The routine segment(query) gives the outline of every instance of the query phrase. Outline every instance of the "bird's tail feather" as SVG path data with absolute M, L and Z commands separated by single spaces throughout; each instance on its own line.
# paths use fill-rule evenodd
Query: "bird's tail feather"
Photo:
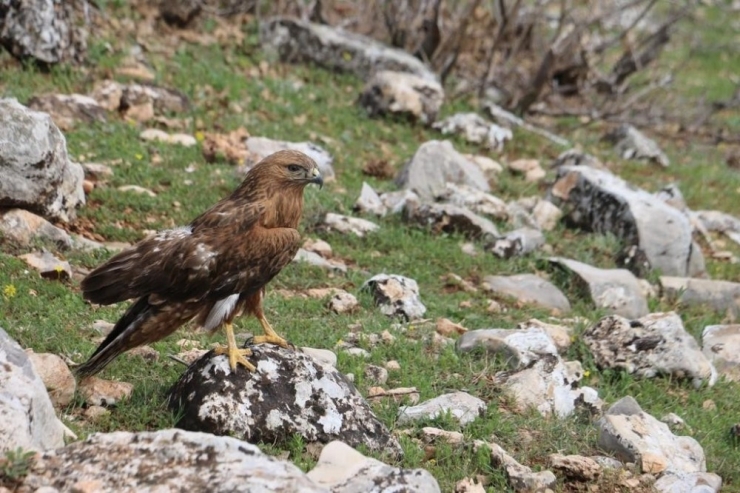
M 149 304 L 147 296 L 139 299 L 133 304 L 129 308 L 89 359 L 74 370 L 77 376 L 82 378 L 94 375 L 102 370 L 119 355 L 126 351 L 145 342 L 132 341 L 132 337 L 144 323 L 158 312 L 157 306 Z

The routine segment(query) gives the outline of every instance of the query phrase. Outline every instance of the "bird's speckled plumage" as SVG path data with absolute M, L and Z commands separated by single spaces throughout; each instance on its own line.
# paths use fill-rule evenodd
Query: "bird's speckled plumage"
M 88 361 L 76 369 L 78 375 L 87 376 L 97 373 L 116 357 L 129 349 L 162 339 L 191 319 L 212 332 L 242 313 L 249 313 L 261 318 L 264 286 L 293 259 L 300 245 L 300 236 L 297 230 L 303 207 L 303 190 L 308 183 L 322 183 L 315 162 L 304 154 L 296 151 L 281 151 L 266 158 L 252 168 L 236 190 L 191 222 L 188 226 L 161 232 L 116 255 L 88 275 L 81 283 L 84 298 L 94 303 L 106 305 L 130 299 L 136 299 Z

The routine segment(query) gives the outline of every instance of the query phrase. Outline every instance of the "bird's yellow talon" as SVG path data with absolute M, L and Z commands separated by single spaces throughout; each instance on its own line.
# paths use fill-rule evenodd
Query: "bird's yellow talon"
M 284 348 L 288 348 L 289 344 L 286 340 L 276 335 L 271 335 L 270 334 L 266 335 L 254 336 L 252 340 L 252 344 L 272 344 L 277 345 Z
M 229 348 L 228 346 L 217 346 L 214 350 L 215 355 L 228 355 L 230 367 L 235 372 L 238 363 L 243 366 L 249 371 L 255 372 L 257 368 L 244 357 L 252 355 L 252 351 L 248 349 Z

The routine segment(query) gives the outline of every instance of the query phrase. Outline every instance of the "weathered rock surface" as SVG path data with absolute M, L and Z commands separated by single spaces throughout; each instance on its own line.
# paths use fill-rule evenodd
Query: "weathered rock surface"
M 706 471 L 705 455 L 702 448 L 696 440 L 687 436 L 675 436 L 666 425 L 641 409 L 639 404 L 630 396 L 623 398 L 612 405 L 598 422 L 599 432 L 598 442 L 600 447 L 624 462 L 631 462 L 640 466 L 644 472 L 655 474 L 670 473 L 697 473 Z
M 434 124 L 432 127 L 438 130 L 444 135 L 453 134 L 459 135 L 468 142 L 476 144 L 482 144 L 487 147 L 500 152 L 503 148 L 505 143 L 513 138 L 512 130 L 500 126 L 488 121 L 476 113 L 457 113 L 446 118 Z
M 543 331 L 551 338 L 559 352 L 561 353 L 570 347 L 571 343 L 572 343 L 571 336 L 572 329 L 566 326 L 544 322 L 534 318 L 517 324 L 516 329 L 523 330 L 538 329 Z
M 33 110 L 48 113 L 56 125 L 62 130 L 69 130 L 75 127 L 79 123 L 105 122 L 107 114 L 105 109 L 94 99 L 88 96 L 79 94 L 49 94 L 47 95 L 35 96 L 28 101 L 28 107 Z
M 468 331 L 457 340 L 456 349 L 460 352 L 469 352 L 481 348 L 492 354 L 497 354 L 505 358 L 510 368 L 514 369 L 527 367 L 537 360 L 547 355 L 557 356 L 558 350 L 554 342 L 546 332 L 539 327 L 520 329 L 484 329 Z
M 64 136 L 54 124 L 48 114 L 30 110 L 20 104 L 14 99 L 0 99 L 0 174 L 3 178 L 0 182 L 0 207 L 18 207 L 29 210 L 48 218 L 69 221 L 76 217 L 75 209 L 86 202 L 82 184 L 85 177 L 81 166 L 69 160 Z
M 407 493 L 430 493 L 441 492 L 438 483 L 430 473 L 423 469 L 401 469 L 387 465 L 375 459 L 366 457 L 346 444 L 338 441 L 333 441 L 326 445 L 322 450 L 316 465 L 306 476 L 314 482 L 329 489 L 332 493 L 391 492 L 395 491 Z
M 653 485 L 658 492 L 665 493 L 720 493 L 723 482 L 721 477 L 717 474 L 706 472 L 693 472 L 691 473 L 667 473 L 661 476 Z
M 624 159 L 637 160 L 646 160 L 654 162 L 664 167 L 668 167 L 670 163 L 668 158 L 655 142 L 647 137 L 632 125 L 624 124 L 605 136 L 605 139 L 613 143 L 615 147 L 615 151 Z
M 197 139 L 192 135 L 181 133 L 169 133 L 156 128 L 148 128 L 141 132 L 139 137 L 143 140 L 159 142 L 167 144 L 180 145 L 184 147 L 192 147 L 197 145 Z
M 535 251 L 545 245 L 546 241 L 544 235 L 539 229 L 527 228 L 525 227 L 508 232 L 489 245 L 487 249 L 500 258 L 508 259 L 514 257 L 526 255 Z
M 22 2 L 3 2 L 0 14 L 0 44 L 14 56 L 20 59 L 31 58 L 44 64 L 56 64 L 62 62 L 84 61 L 86 54 L 86 32 L 76 26 L 75 9 L 72 3 L 58 0 L 27 0 Z
M 659 269 L 664 275 L 692 277 L 703 273 L 703 256 L 692 240 L 692 228 L 688 218 L 682 213 L 646 191 L 634 187 L 608 172 L 585 166 L 559 166 L 557 173 L 557 180 L 549 191 L 549 199 L 564 210 L 566 219 L 572 225 L 591 231 L 613 234 L 630 246 L 638 246 L 644 253 L 653 269 Z
M 449 233 L 460 233 L 470 238 L 483 238 L 491 240 L 499 237 L 499 233 L 495 225 L 489 220 L 474 213 L 466 208 L 450 204 L 433 203 L 427 204 L 420 204 L 409 202 L 403 212 L 403 220 L 430 229 L 437 234 L 442 232 Z
M 479 167 L 454 149 L 450 141 L 439 141 L 434 140 L 423 143 L 397 176 L 396 182 L 400 187 L 412 190 L 424 201 L 434 201 L 437 197 L 445 194 L 448 182 L 462 185 L 466 185 L 484 192 L 488 192 L 490 188 L 486 177 Z
M 22 209 L 10 209 L 3 213 L 0 213 L 0 232 L 5 240 L 9 240 L 21 247 L 31 247 L 35 242 L 39 242 L 52 245 L 57 248 L 62 250 L 71 248 L 73 244 L 72 238 L 63 230 L 55 226 L 41 217 Z
M 444 91 L 441 85 L 436 80 L 405 72 L 383 70 L 375 73 L 366 84 L 358 100 L 359 104 L 372 116 L 391 114 L 407 117 L 425 124 L 429 124 L 435 121 L 440 108 L 444 100 Z
M 366 281 L 361 288 L 369 290 L 372 294 L 376 305 L 380 307 L 381 312 L 387 316 L 400 317 L 406 320 L 413 320 L 422 318 L 426 309 L 420 298 L 418 285 L 415 280 L 399 275 L 378 274 Z
M 312 142 L 293 142 L 276 140 L 263 137 L 250 137 L 246 140 L 246 144 L 249 154 L 244 164 L 246 171 L 269 155 L 282 150 L 295 150 L 304 153 L 313 159 L 317 165 L 325 182 L 329 182 L 335 180 L 335 172 L 332 164 L 334 159 L 332 155 L 322 147 Z
M 555 486 L 557 478 L 551 471 L 547 470 L 535 472 L 529 467 L 521 464 L 513 457 L 509 454 L 499 445 L 491 442 L 486 443 L 476 439 L 474 446 L 477 449 L 484 445 L 490 449 L 492 466 L 496 468 L 503 468 L 506 474 L 509 483 L 513 490 L 521 493 L 525 493 L 545 491 Z
M 169 392 L 170 407 L 182 413 L 177 426 L 184 429 L 239 437 L 251 442 L 283 443 L 293 435 L 298 433 L 306 441 L 327 443 L 333 440 L 341 440 L 352 446 L 364 445 L 372 450 L 386 452 L 397 457 L 402 454 L 400 446 L 384 425 L 375 417 L 367 403 L 348 380 L 332 366 L 300 352 L 269 345 L 252 346 L 254 355 L 249 358 L 258 369 L 253 373 L 239 367 L 235 372 L 230 370 L 227 356 L 215 356 L 211 351 L 190 367 Z
M 720 375 L 732 381 L 740 381 L 740 325 L 712 325 L 704 328 L 702 335 L 702 346 L 704 355 L 710 360 L 717 370 Z
M 464 426 L 472 422 L 486 411 L 487 407 L 484 401 L 465 392 L 458 392 L 460 391 L 442 395 L 424 402 L 415 406 L 403 406 L 399 408 L 398 417 L 398 424 L 402 425 L 421 420 L 431 420 L 449 413 L 450 416 L 461 425 Z
M 518 159 L 507 163 L 507 168 L 513 173 L 523 175 L 528 182 L 536 182 L 542 180 L 546 175 L 546 173 L 540 164 L 539 160 L 535 159 Z
M 281 60 L 291 62 L 312 62 L 323 67 L 352 73 L 367 81 L 376 71 L 387 70 L 412 73 L 425 79 L 437 81 L 436 75 L 427 68 L 425 64 L 404 50 L 389 47 L 371 38 L 325 25 L 311 23 L 285 17 L 278 17 L 264 20 L 260 26 L 260 39 L 263 47 L 268 53 L 277 55 Z
M 388 211 L 388 207 L 383 202 L 381 198 L 371 186 L 365 182 L 363 182 L 360 195 L 354 205 L 353 210 L 360 212 L 371 213 L 383 217 Z
M 596 157 L 592 155 L 576 149 L 570 149 L 561 153 L 553 162 L 551 166 L 553 168 L 557 168 L 563 166 L 587 166 L 596 169 L 607 170 L 606 166 Z
M 24 486 L 36 491 L 94 491 L 182 491 L 184 487 L 189 491 L 203 491 L 222 492 L 247 491 L 257 493 L 280 492 L 329 493 L 328 489 L 316 484 L 292 463 L 269 456 L 261 452 L 258 447 L 230 437 L 219 437 L 208 434 L 172 429 L 153 432 L 130 432 L 96 433 L 84 440 L 40 455 L 23 481 Z
M 38 271 L 43 278 L 57 280 L 65 280 L 72 277 L 72 269 L 68 261 L 59 259 L 53 254 L 47 251 L 41 252 L 33 252 L 21 255 L 19 258 L 23 260 L 32 268 Z
M 537 200 L 537 201 L 532 211 L 533 218 L 540 229 L 544 231 L 551 231 L 556 227 L 563 214 L 562 210 L 551 202 L 547 200 Z
M 555 415 L 560 418 L 564 418 L 572 414 L 578 407 L 582 407 L 594 414 L 599 413 L 603 404 L 595 389 L 588 387 L 577 387 L 583 376 L 583 370 L 579 361 L 562 361 L 559 356 L 545 355 L 536 360 L 527 369 L 498 372 L 494 377 L 495 383 L 510 393 L 516 404 L 518 412 L 523 413 L 531 408 L 535 409 L 543 416 Z
M 435 198 L 438 201 L 445 202 L 457 206 L 466 208 L 477 214 L 487 215 L 497 219 L 504 220 L 508 218 L 508 206 L 504 201 L 495 196 L 468 185 L 463 185 L 447 182 L 445 185 L 445 192 Z
M 533 304 L 547 309 L 556 310 L 563 314 L 569 312 L 571 308 L 569 301 L 560 290 L 548 281 L 534 274 L 520 274 L 509 276 L 486 276 L 483 281 L 483 287 L 497 296 L 514 298 L 521 302 Z
M 139 84 L 135 83 L 125 84 L 110 80 L 105 80 L 96 84 L 90 96 L 102 106 L 108 110 L 121 112 L 125 117 L 140 121 L 147 121 L 153 118 L 155 114 L 164 115 L 171 113 L 181 113 L 190 109 L 191 105 L 189 100 L 185 94 L 176 90 L 149 84 Z
M 381 200 L 388 210 L 390 212 L 394 214 L 401 213 L 409 204 L 421 202 L 419 196 L 414 192 L 407 189 L 390 192 L 386 192 L 380 195 Z
M 132 395 L 134 388 L 133 384 L 126 382 L 107 380 L 92 376 L 84 379 L 79 383 L 79 393 L 84 398 L 86 403 L 91 406 L 113 406 L 122 400 L 127 399 Z
M 578 455 L 565 455 L 557 454 L 551 454 L 548 458 L 551 467 L 557 471 L 563 473 L 567 478 L 579 481 L 592 481 L 598 478 L 601 474 L 603 468 L 597 461 L 591 458 Z
M 574 273 L 587 285 L 592 300 L 596 307 L 604 309 L 608 312 L 630 318 L 638 318 L 649 313 L 647 302 L 637 278 L 629 271 L 625 269 L 602 269 L 570 259 L 558 258 L 551 258 L 550 261 Z
M 63 407 L 68 405 L 73 400 L 76 387 L 76 382 L 74 377 L 63 359 L 57 355 L 49 353 L 39 353 L 29 352 L 28 357 L 32 364 L 35 371 L 43 382 L 53 404 L 58 407 Z
M 736 318 L 740 316 L 740 283 L 727 281 L 664 276 L 660 276 L 660 283 L 664 294 L 670 301 L 676 301 L 685 306 L 699 306 L 708 307 L 720 313 L 729 315 Z
M 347 272 L 347 266 L 340 261 L 333 259 L 328 259 L 323 257 L 317 253 L 300 248 L 293 260 L 295 262 L 303 262 L 313 266 L 318 267 L 332 271 Z
M 666 313 L 653 313 L 639 319 L 631 320 L 615 315 L 604 317 L 586 330 L 583 335 L 583 340 L 593 354 L 594 360 L 599 367 L 620 369 L 632 374 L 647 378 L 665 375 L 675 378 L 691 378 L 695 385 L 705 382 L 712 386 L 717 379 L 716 371 L 710 361 L 705 357 L 696 341 L 685 329 L 679 316 L 673 312 Z
M 0 374 L 0 452 L 21 448 L 25 450 L 43 451 L 63 446 L 66 428 L 56 416 L 52 402 L 41 379 L 35 371 L 32 363 L 24 351 L 4 330 L 0 328 L 0 365 L 4 369 Z
M 359 237 L 363 237 L 367 234 L 378 230 L 379 226 L 375 223 L 361 218 L 346 216 L 330 212 L 326 214 L 324 221 L 325 226 L 331 229 L 347 234 L 351 233 Z

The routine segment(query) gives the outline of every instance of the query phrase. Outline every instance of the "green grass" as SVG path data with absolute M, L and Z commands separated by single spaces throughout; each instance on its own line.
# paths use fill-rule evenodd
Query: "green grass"
M 306 236 L 328 240 L 337 256 L 353 264 L 347 275 L 331 275 L 315 268 L 292 264 L 270 286 L 295 290 L 328 286 L 343 288 L 359 296 L 361 309 L 349 315 L 330 314 L 322 301 L 268 295 L 266 314 L 278 331 L 297 345 L 332 349 L 356 322 L 368 333 L 392 332 L 397 341 L 373 348 L 367 361 L 339 353 L 338 370 L 354 374 L 361 393 L 372 385 L 363 379 L 364 366 L 398 359 L 403 370 L 391 373 L 386 387 L 416 386 L 422 400 L 461 388 L 488 401 L 488 414 L 462 430 L 467 442 L 461 451 L 442 444 L 429 456 L 413 439 L 422 425 L 431 424 L 455 431 L 458 427 L 448 418 L 411 426 L 411 436 L 400 436 L 406 454 L 399 466 L 428 468 L 447 492 L 458 480 L 480 474 L 490 477 L 489 491 L 507 491 L 504 473 L 492 467 L 485 451 L 473 452 L 472 440 L 494 438 L 521 462 L 537 469 L 545 468 L 549 453 L 598 454 L 597 432 L 588 416 L 577 415 L 565 420 L 545 419 L 535 413 L 520 415 L 509 412 L 508 398 L 492 385 L 490 376 L 505 365 L 480 353 L 458 355 L 452 347 L 434 348 L 425 337 L 433 332 L 433 323 L 403 332 L 373 306 L 371 297 L 358 289 L 369 276 L 380 272 L 401 274 L 417 280 L 429 319 L 447 317 L 472 329 L 496 327 L 509 328 L 532 317 L 547 318 L 548 312 L 506 303 L 505 313 L 490 314 L 486 294 L 448 290 L 441 278 L 450 271 L 476 283 L 485 275 L 525 273 L 543 269 L 545 253 L 504 261 L 486 253 L 470 258 L 459 249 L 464 237 L 438 234 L 404 225 L 398 217 L 380 218 L 381 231 L 362 239 L 323 231 L 317 227 L 325 211 L 349 213 L 364 180 L 380 191 L 394 189 L 393 183 L 363 176 L 361 169 L 368 161 L 383 157 L 398 169 L 423 141 L 441 137 L 433 131 L 391 119 L 369 119 L 354 103 L 362 82 L 351 76 L 336 74 L 308 66 L 286 66 L 270 62 L 269 76 L 254 78 L 253 69 L 262 61 L 253 26 L 248 26 L 244 42 L 226 48 L 180 44 L 172 57 L 148 54 L 159 84 L 183 90 L 194 104 L 191 114 L 171 115 L 192 120 L 190 131 L 229 131 L 244 125 L 251 134 L 286 140 L 324 140 L 335 158 L 337 181 L 321 190 L 307 188 L 303 229 Z M 233 167 L 223 162 L 205 163 L 199 146 L 188 148 L 143 142 L 137 137 L 144 126 L 132 125 L 111 114 L 107 124 L 81 125 L 65 134 L 71 156 L 91 162 L 114 162 L 115 176 L 94 190 L 78 216 L 108 241 L 137 241 L 145 231 L 185 223 L 233 189 L 238 183 Z M 608 404 L 630 394 L 654 417 L 673 411 L 683 417 L 706 452 L 708 470 L 722 475 L 727 491 L 740 491 L 740 454 L 728 431 L 740 414 L 737 385 L 722 382 L 713 387 L 695 390 L 687 383 L 668 379 L 638 380 L 619 372 L 599 371 L 578 336 L 585 327 L 579 326 L 567 358 L 580 359 L 589 373 L 583 384 L 595 386 Z M 44 281 L 11 254 L 16 250 L 0 243 L 0 289 L 13 285 L 16 294 L 0 296 L 0 324 L 24 347 L 61 354 L 81 363 L 95 349 L 98 335 L 91 327 L 96 318 L 115 321 L 125 306 L 92 308 L 82 301 L 76 282 Z M 567 136 L 612 165 L 619 174 L 651 191 L 676 180 L 692 209 L 719 209 L 740 215 L 740 201 L 732 200 L 740 188 L 740 175 L 724 167 L 719 150 L 689 142 L 663 144 L 673 163 L 667 170 L 620 161 L 590 128 L 575 131 Z M 82 437 L 96 431 L 161 429 L 172 426 L 176 419 L 166 408 L 163 396 L 184 369 L 165 355 L 178 352 L 177 339 L 196 339 L 204 347 L 220 339 L 185 330 L 152 345 L 162 356 L 154 363 L 123 354 L 101 376 L 135 383 L 134 395 L 93 424 L 82 417 L 83 403 L 80 398 L 62 412 L 67 424 Z M 92 66 L 84 71 L 56 67 L 47 73 L 0 58 L 7 68 L 0 84 L 0 95 L 25 100 L 44 92 L 89 92 L 94 82 L 111 74 L 125 53 L 126 39 L 93 41 Z M 555 253 L 603 267 L 612 267 L 620 242 L 612 238 L 558 228 L 547 235 Z M 501 160 L 535 157 L 546 163 L 560 151 L 547 142 L 519 132 L 503 154 L 491 156 Z M 694 60 L 675 87 L 684 98 L 694 97 L 695 80 L 708 80 L 724 55 L 705 47 L 700 59 Z M 504 173 L 492 185 L 494 194 L 507 198 L 543 194 L 547 188 Z M 687 329 L 698 339 L 705 325 L 721 322 L 723 315 L 696 309 L 680 311 Z M 298 437 L 284 446 L 293 461 L 306 470 L 315 463 Z M 740 281 L 740 267 L 707 259 L 713 277 Z M 67 254 L 73 265 L 91 268 L 109 256 L 107 252 Z M 398 404 L 383 402 L 374 405 L 378 416 L 395 431 Z M 576 301 L 573 315 L 595 320 L 601 315 L 584 301 Z M 157 192 L 154 198 L 117 191 L 119 185 L 136 184 Z M 718 82 L 710 91 L 714 97 L 728 97 L 729 85 Z M 239 331 L 255 331 L 255 320 L 238 320 Z M 456 148 L 468 152 L 485 152 L 453 138 Z M 707 31 L 706 47 L 716 46 L 722 39 Z M 656 311 L 676 308 L 654 299 L 650 307 Z M 699 10 L 724 27 L 711 8 Z M 681 44 L 667 58 L 687 56 Z M 264 443 L 264 450 L 278 455 L 284 450 Z M 711 398 L 717 410 L 704 410 L 703 403 Z M 117 1 L 120 15 L 135 15 Z M 578 286 L 568 286 L 569 295 L 579 295 Z M 465 102 L 456 102 L 454 110 L 470 108 Z M 154 154 L 161 156 L 161 164 L 152 164 Z M 110 40 L 114 52 L 103 47 Z

